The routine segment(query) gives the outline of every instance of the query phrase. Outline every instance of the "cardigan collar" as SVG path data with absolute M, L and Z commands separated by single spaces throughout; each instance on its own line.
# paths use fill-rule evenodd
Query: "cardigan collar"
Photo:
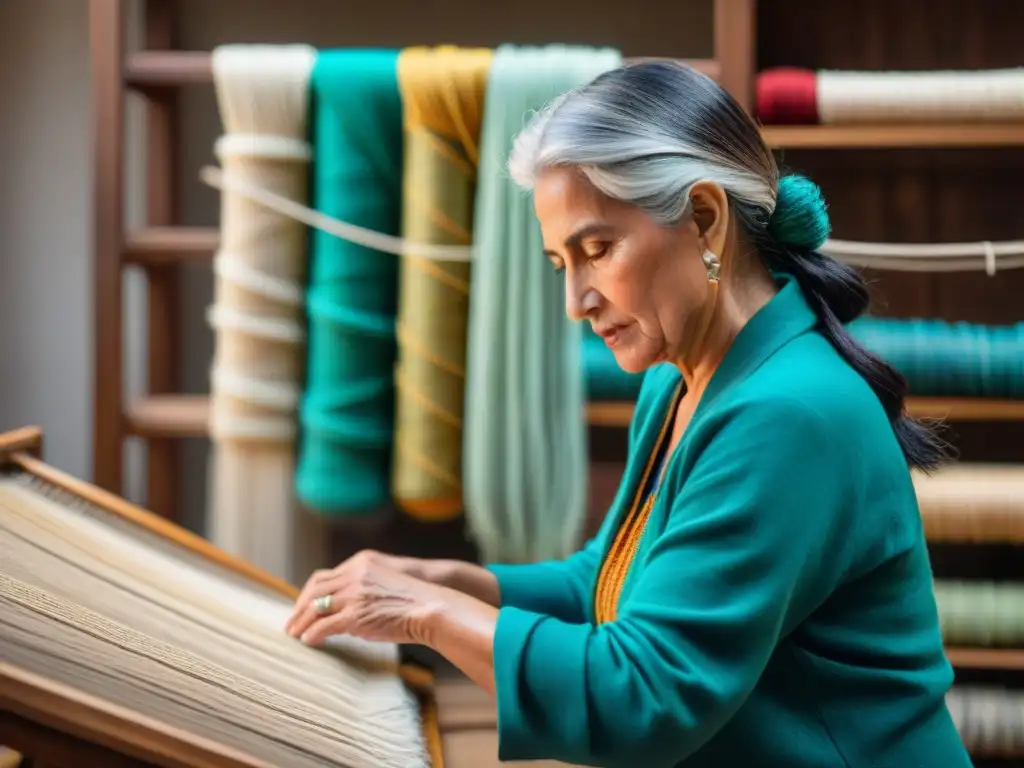
M 707 410 L 717 397 L 734 383 L 745 379 L 787 342 L 812 329 L 819 322 L 816 314 L 809 304 L 796 279 L 788 273 L 772 273 L 779 288 L 778 293 L 753 316 L 739 332 L 712 377 L 694 415 Z

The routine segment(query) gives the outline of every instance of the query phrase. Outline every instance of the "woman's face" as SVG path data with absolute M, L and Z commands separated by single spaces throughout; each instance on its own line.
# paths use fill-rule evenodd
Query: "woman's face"
M 581 172 L 568 168 L 553 168 L 542 171 L 534 190 L 535 210 L 540 222 L 546 255 L 565 276 L 567 312 L 571 319 L 588 320 L 614 354 L 620 369 L 639 373 L 658 362 L 679 360 L 688 342 L 700 333 L 710 290 L 707 271 L 702 259 L 705 248 L 707 211 L 697 209 L 676 226 L 662 227 L 639 208 L 609 198 L 597 190 Z

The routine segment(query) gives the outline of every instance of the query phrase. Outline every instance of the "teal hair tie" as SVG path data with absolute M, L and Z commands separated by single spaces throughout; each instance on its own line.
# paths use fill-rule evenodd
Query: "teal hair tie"
M 830 222 L 825 201 L 818 186 L 808 178 L 795 174 L 783 176 L 779 181 L 776 206 L 769 225 L 771 233 L 779 243 L 799 248 L 817 250 L 825 243 L 830 233 Z

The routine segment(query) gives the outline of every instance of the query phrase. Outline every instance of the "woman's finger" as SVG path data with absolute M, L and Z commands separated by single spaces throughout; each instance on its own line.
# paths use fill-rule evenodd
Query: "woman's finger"
M 304 643 L 311 646 L 319 646 L 328 638 L 335 635 L 347 634 L 351 628 L 351 612 L 345 610 L 326 616 L 317 616 L 314 620 L 299 636 Z
M 294 603 L 292 612 L 285 626 L 285 631 L 289 631 L 292 625 L 307 605 L 318 596 L 335 591 L 340 574 L 341 565 L 334 569 L 326 569 L 315 572 L 306 583 Z
M 301 606 L 297 606 L 297 613 L 286 629 L 287 633 L 294 637 L 300 637 L 315 620 L 336 614 L 343 608 L 343 600 L 345 580 L 343 575 L 321 584 L 322 592 L 314 595 Z

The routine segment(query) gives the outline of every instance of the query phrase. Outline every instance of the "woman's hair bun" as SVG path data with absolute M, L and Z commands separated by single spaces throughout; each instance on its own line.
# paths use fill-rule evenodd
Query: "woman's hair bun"
M 825 201 L 818 186 L 811 180 L 801 175 L 793 174 L 784 176 L 779 180 L 776 206 L 769 224 L 769 229 L 775 240 L 781 244 L 801 249 L 816 250 L 826 242 L 830 233 L 830 222 Z

